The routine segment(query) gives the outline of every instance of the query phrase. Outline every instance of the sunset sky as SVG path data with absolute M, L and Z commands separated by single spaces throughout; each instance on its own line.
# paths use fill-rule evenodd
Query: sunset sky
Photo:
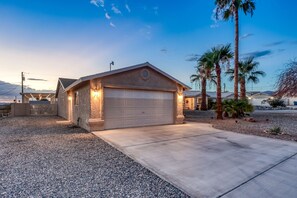
M 189 76 L 195 72 L 195 62 L 187 61 L 192 55 L 199 55 L 210 48 L 218 44 L 233 43 L 234 31 L 233 22 L 215 22 L 212 18 L 214 7 L 214 0 L 161 1 L 157 0 L 113 0 L 97 1 L 82 0 L 76 1 L 62 0 L 0 0 L 0 80 L 20 84 L 20 73 L 24 71 L 27 78 L 40 78 L 48 80 L 43 82 L 26 81 L 26 85 L 36 89 L 55 89 L 58 77 L 78 78 L 82 76 L 107 71 L 111 60 L 115 62 L 114 69 L 141 63 L 147 61 L 187 84 L 191 85 Z M 272 90 L 276 75 L 286 62 L 296 57 L 297 43 L 297 25 L 295 21 L 297 17 L 297 0 L 256 0 L 256 10 L 253 17 L 240 15 L 240 53 L 242 57 L 249 55 L 255 55 L 260 63 L 260 69 L 266 72 L 267 76 L 258 84 L 253 86 L 253 90 Z M 225 80 L 228 90 L 232 91 L 232 84 Z M 250 84 L 247 90 L 251 90 Z

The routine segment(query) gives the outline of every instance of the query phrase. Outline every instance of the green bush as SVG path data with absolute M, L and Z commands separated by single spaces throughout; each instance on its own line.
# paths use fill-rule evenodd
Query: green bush
M 240 117 L 244 117 L 246 112 L 252 112 L 253 110 L 253 106 L 247 101 L 249 100 L 237 100 L 237 101 L 233 99 L 228 99 L 230 100 L 224 100 L 223 103 L 223 108 L 224 116 L 227 117 L 237 118 Z
M 271 99 L 267 100 L 268 104 L 272 107 L 274 108 L 279 107 L 286 107 L 286 106 L 283 100 L 282 100 L 278 98 L 274 98 L 276 99 Z
M 269 128 L 269 133 L 273 135 L 277 135 L 281 134 L 281 128 L 279 127 L 274 127 L 270 129 Z
M 213 99 L 209 98 L 208 99 L 208 110 L 215 109 L 215 104 L 216 104 Z

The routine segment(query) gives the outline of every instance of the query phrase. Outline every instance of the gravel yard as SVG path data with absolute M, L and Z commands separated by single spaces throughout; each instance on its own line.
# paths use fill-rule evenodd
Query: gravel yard
M 19 117 L 15 118 L 7 118 L 0 120 L 0 197 L 188 197 L 184 193 L 158 177 L 154 174 L 92 134 L 85 131 L 79 128 L 69 128 L 67 123 L 57 117 Z
M 267 137 L 280 139 L 293 141 L 297 141 L 297 110 L 271 110 L 263 111 L 259 110 L 252 113 L 251 115 L 257 122 L 248 122 L 241 119 L 234 119 L 216 120 L 214 111 L 201 112 L 203 111 L 185 111 L 186 121 L 193 121 L 198 122 L 209 123 L 213 125 L 213 127 L 224 130 L 227 130 L 240 133 L 250 134 Z M 280 127 L 284 134 L 278 135 L 272 135 L 263 131 L 270 129 L 275 127 Z

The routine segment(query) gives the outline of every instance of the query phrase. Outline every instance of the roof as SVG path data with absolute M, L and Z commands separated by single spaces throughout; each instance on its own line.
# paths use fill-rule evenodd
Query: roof
M 53 92 L 27 92 L 20 95 L 24 95 L 22 96 L 29 98 L 51 98 L 55 96 L 55 93 Z
M 146 62 L 144 63 L 127 67 L 119 69 L 101 73 L 99 73 L 92 75 L 82 77 L 74 82 L 64 90 L 67 91 L 79 84 L 83 82 L 98 78 L 102 78 L 108 76 L 114 75 L 120 73 L 129 71 L 144 67 L 148 67 L 160 73 L 175 82 L 181 85 L 185 88 L 187 89 L 191 89 L 190 87 L 173 77 L 159 69 L 148 62 Z
M 65 89 L 77 80 L 77 79 L 62 78 L 59 78 L 59 80 L 63 88 Z
M 187 97 L 197 97 L 201 96 L 201 92 L 199 91 L 184 91 L 184 96 Z M 216 98 L 217 97 L 217 93 L 215 92 L 208 92 L 206 93 L 208 97 L 212 98 Z M 221 95 L 222 93 L 222 98 L 226 98 L 231 96 L 234 94 L 231 92 L 222 92 Z
M 59 77 L 56 91 L 55 95 L 57 99 L 59 91 L 60 88 L 60 84 L 64 90 L 65 91 L 67 87 L 68 87 L 77 80 L 75 79 L 64 78 L 60 78 Z

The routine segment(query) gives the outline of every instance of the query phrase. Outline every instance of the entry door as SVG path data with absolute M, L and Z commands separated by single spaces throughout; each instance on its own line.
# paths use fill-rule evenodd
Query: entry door
M 173 122 L 174 105 L 173 94 L 172 92 L 150 91 L 137 90 L 121 89 L 117 89 L 105 88 L 104 94 L 105 124 L 105 129 L 123 128 L 130 127 L 144 126 L 155 125 L 172 124 Z

